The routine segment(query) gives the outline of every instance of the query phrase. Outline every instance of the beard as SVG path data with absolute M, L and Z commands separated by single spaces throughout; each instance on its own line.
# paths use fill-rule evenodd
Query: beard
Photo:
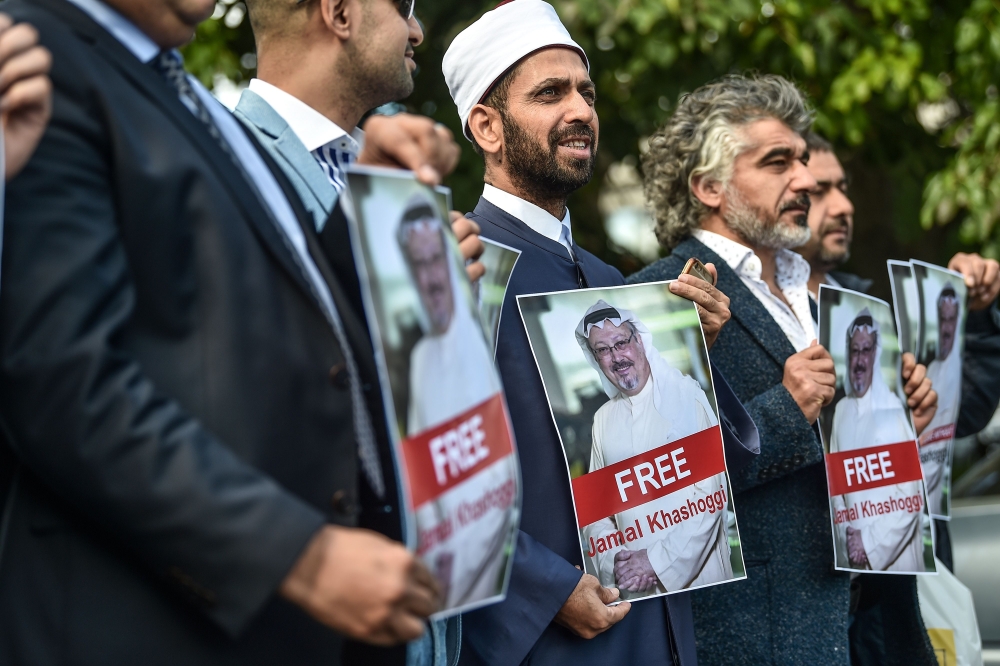
M 514 184 L 532 200 L 546 201 L 556 199 L 565 199 L 568 195 L 586 185 L 592 179 L 596 155 L 596 136 L 591 127 L 585 125 L 573 126 L 549 132 L 547 148 L 541 145 L 510 117 L 509 113 L 501 110 L 500 115 L 502 123 L 506 148 L 504 155 L 507 162 L 507 172 Z M 590 139 L 590 159 L 571 159 L 568 164 L 561 164 L 557 157 L 558 143 L 569 136 L 584 136 Z
M 634 367 L 634 363 L 630 361 L 620 361 L 613 364 L 611 368 L 616 378 L 614 382 L 621 391 L 631 391 L 638 387 L 639 382 L 639 378 L 637 374 L 629 375 L 622 377 L 617 374 L 619 371 Z
M 809 241 L 811 234 L 807 221 L 809 202 L 808 195 L 804 194 L 789 202 L 784 203 L 776 215 L 771 215 L 759 207 L 751 205 L 736 191 L 727 186 L 726 191 L 729 209 L 724 217 L 726 224 L 752 246 L 757 246 L 772 249 L 789 249 L 799 247 Z M 796 227 L 781 223 L 780 215 L 786 210 L 804 205 L 805 210 L 796 221 Z
M 353 49 L 349 61 L 357 64 L 351 72 L 343 72 L 344 89 L 350 89 L 356 98 L 365 101 L 364 107 L 372 109 L 391 102 L 396 102 L 409 96 L 413 92 L 415 84 L 406 62 L 405 56 L 413 56 L 412 50 L 408 47 L 402 56 L 395 50 L 390 54 L 379 53 L 372 49 L 370 42 L 362 45 L 352 44 Z
M 844 247 L 831 249 L 825 246 L 824 239 L 827 234 L 832 231 L 847 228 L 847 222 L 841 219 L 837 219 L 822 224 L 814 241 L 818 243 L 818 247 L 817 258 L 821 264 L 835 268 L 845 263 L 850 258 L 850 236 L 847 237 L 847 242 Z

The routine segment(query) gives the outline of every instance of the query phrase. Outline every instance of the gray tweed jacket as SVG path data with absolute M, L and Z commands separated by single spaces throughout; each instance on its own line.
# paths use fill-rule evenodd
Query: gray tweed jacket
M 712 361 L 723 372 L 758 427 L 762 452 L 751 464 L 731 474 L 748 580 L 692 592 L 699 662 L 715 666 L 727 664 L 849 664 L 849 649 L 856 662 L 935 666 L 936 661 L 919 613 L 914 576 L 865 576 L 862 613 L 855 614 L 867 624 L 862 640 L 848 641 L 852 593 L 850 574 L 834 571 L 830 516 L 821 442 L 782 383 L 784 363 L 795 350 L 765 308 L 719 256 L 694 238 L 687 238 L 669 255 L 628 278 L 630 283 L 675 279 L 690 256 L 717 265 L 720 289 L 731 298 L 732 320 L 724 327 L 711 352 Z

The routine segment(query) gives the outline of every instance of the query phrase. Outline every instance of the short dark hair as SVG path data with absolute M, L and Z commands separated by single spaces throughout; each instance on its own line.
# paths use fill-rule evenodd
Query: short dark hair
M 814 131 L 810 130 L 804 136 L 809 153 L 820 152 L 835 153 L 831 143 Z
M 509 89 L 523 61 L 519 61 L 502 75 L 497 81 L 490 91 L 486 95 L 481 103 L 495 109 L 503 116 L 507 111 L 509 100 Z M 484 152 L 472 136 L 473 148 L 480 157 L 484 157 Z

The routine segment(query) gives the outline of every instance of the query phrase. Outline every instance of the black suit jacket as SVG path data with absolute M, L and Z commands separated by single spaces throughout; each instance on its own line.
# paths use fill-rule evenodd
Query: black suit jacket
M 27 169 L 9 185 L 0 282 L 0 407 L 5 436 L 18 464 L 0 528 L 0 664 L 337 664 L 344 640 L 273 594 L 310 538 L 324 524 L 381 523 L 392 532 L 396 513 L 390 462 L 383 460 L 390 502 L 376 502 L 358 481 L 355 440 L 342 356 L 331 327 L 274 222 L 244 177 L 162 79 L 92 20 L 63 0 L 9 2 L 2 10 L 34 24 L 53 55 L 54 110 L 50 127 Z M 312 236 L 313 254 L 331 289 L 361 368 L 381 446 L 388 446 L 370 340 L 357 301 L 323 259 Z M 273 169 L 308 234 L 314 225 L 278 169 Z

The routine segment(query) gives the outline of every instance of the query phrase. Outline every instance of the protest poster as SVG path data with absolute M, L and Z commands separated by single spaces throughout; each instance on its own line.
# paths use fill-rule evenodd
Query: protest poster
M 513 437 L 501 384 L 448 218 L 446 193 L 421 185 L 407 172 L 354 167 L 347 176 L 351 213 L 349 217 L 368 318 L 375 347 L 406 512 L 407 543 L 424 560 L 441 585 L 445 606 L 435 617 L 445 617 L 501 600 L 505 594 L 519 522 L 520 477 Z
M 892 310 L 886 302 L 854 291 L 821 285 L 819 296 L 819 341 L 832 355 L 836 372 L 836 393 L 833 401 L 821 410 L 819 421 L 825 455 L 836 569 L 856 572 L 934 573 L 933 537 L 913 423 L 904 394 L 901 373 L 901 356 Z
M 484 266 L 486 271 L 483 277 L 473 285 L 473 292 L 477 302 L 481 319 L 490 344 L 490 348 L 495 351 L 505 294 L 509 280 L 522 251 L 485 238 L 481 238 L 484 248 L 480 261 Z
M 622 600 L 639 600 L 745 578 L 745 571 L 727 471 L 717 407 L 703 333 L 694 304 L 671 293 L 666 282 L 620 287 L 591 289 L 518 296 L 518 304 L 567 462 L 585 570 L 598 578 L 603 586 L 619 588 Z
M 916 306 L 920 312 L 921 332 L 915 351 L 917 361 L 927 367 L 927 373 L 938 396 L 937 410 L 931 422 L 919 438 L 920 455 L 927 492 L 930 512 L 933 517 L 950 520 L 950 505 L 954 439 L 960 406 L 962 386 L 962 359 L 964 349 L 967 291 L 963 276 L 959 273 L 919 261 L 911 260 L 919 300 Z

